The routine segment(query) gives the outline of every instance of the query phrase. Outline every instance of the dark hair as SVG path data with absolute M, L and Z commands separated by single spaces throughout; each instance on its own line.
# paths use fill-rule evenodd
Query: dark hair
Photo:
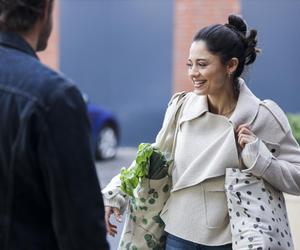
M 193 41 L 197 41 L 202 40 L 206 42 L 207 47 L 210 52 L 219 56 L 223 65 L 231 59 L 231 58 L 236 57 L 239 61 L 238 66 L 233 76 L 235 81 L 241 74 L 244 70 L 244 66 L 250 64 L 254 62 L 259 51 L 256 47 L 257 43 L 256 34 L 257 36 L 257 31 L 252 28 L 247 36 L 247 25 L 241 17 L 234 15 L 230 15 L 228 18 L 228 23 L 224 25 L 219 24 L 208 26 L 200 30 L 194 37 Z
M 0 31 L 19 32 L 26 32 L 30 30 L 34 25 L 40 17 L 42 17 L 45 11 L 47 0 L 0 0 Z

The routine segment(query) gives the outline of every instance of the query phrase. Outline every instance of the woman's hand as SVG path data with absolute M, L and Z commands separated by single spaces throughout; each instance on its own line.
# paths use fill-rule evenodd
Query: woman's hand
M 242 149 L 244 148 L 246 144 L 250 143 L 255 141 L 257 137 L 256 136 L 250 129 L 248 125 L 246 124 L 242 124 L 238 126 L 236 130 L 237 140 L 238 143 Z
M 120 211 L 119 209 L 115 207 L 111 207 L 105 206 L 105 219 L 106 229 L 109 235 L 111 235 L 113 238 L 117 233 L 117 226 L 113 224 L 111 224 L 109 220 L 112 213 L 115 217 L 118 222 L 121 222 L 121 216 Z

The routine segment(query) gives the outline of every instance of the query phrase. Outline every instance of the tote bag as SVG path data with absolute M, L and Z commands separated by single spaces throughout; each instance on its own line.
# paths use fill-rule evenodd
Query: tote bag
M 251 249 L 262 250 L 294 250 L 291 232 L 289 225 L 284 197 L 281 191 L 277 190 L 266 181 L 253 175 L 250 173 L 246 173 L 237 168 L 226 168 L 225 185 L 225 191 L 227 196 L 227 200 L 232 236 L 232 244 L 233 250 L 247 250 Z

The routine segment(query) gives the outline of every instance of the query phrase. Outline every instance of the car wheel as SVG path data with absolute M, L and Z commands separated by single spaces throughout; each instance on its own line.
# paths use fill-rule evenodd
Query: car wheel
M 107 125 L 100 129 L 97 138 L 96 153 L 97 159 L 107 160 L 112 158 L 116 156 L 118 143 L 117 134 L 115 130 L 112 126 Z

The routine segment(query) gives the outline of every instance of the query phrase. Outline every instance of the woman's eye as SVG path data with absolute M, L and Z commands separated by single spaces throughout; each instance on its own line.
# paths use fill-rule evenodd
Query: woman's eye
M 201 67 L 206 67 L 208 65 L 201 63 L 199 63 L 198 66 Z
M 192 66 L 192 64 L 190 63 L 186 63 L 186 64 L 190 69 Z

